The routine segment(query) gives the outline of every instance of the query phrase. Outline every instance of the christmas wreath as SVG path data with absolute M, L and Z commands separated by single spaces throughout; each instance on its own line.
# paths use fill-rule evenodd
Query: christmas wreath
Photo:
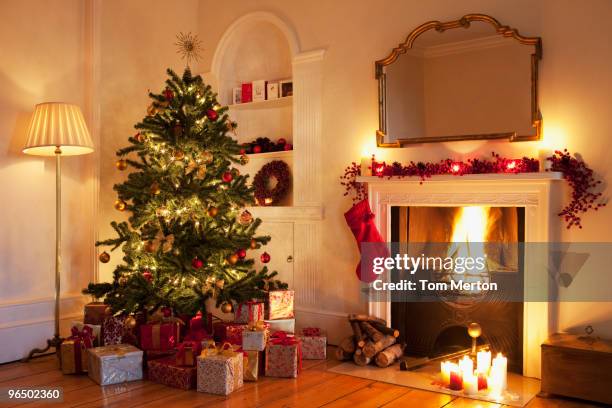
M 291 176 L 289 166 L 283 161 L 279 160 L 275 160 L 263 166 L 255 176 L 253 183 L 255 191 L 254 195 L 259 205 L 270 205 L 279 201 L 284 198 L 290 189 L 291 181 Z M 276 179 L 276 185 L 270 188 L 270 182 L 272 178 Z

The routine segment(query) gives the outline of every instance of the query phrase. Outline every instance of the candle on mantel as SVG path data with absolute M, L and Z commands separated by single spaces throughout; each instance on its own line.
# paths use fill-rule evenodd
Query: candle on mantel
M 485 375 L 488 373 L 491 363 L 491 352 L 489 351 L 479 351 L 477 354 L 477 371 L 480 373 L 484 373 Z
M 372 174 L 372 168 L 373 158 L 370 156 L 363 156 L 361 160 L 360 171 L 361 169 L 361 176 L 371 176 Z
M 479 389 L 478 384 L 478 380 L 476 376 L 472 373 L 463 373 L 463 389 L 465 394 L 468 395 L 472 395 L 477 393 Z
M 554 153 L 553 149 L 547 148 L 540 148 L 538 151 L 539 168 L 541 172 L 552 169 L 551 168 L 552 162 L 547 160 L 547 158 L 552 156 Z

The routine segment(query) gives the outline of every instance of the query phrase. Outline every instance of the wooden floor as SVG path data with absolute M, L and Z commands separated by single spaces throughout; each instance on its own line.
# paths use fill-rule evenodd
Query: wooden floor
M 279 379 L 264 377 L 257 382 L 248 382 L 240 389 L 227 397 L 180 390 L 147 381 L 140 381 L 101 387 L 85 376 L 62 375 L 54 355 L 35 359 L 28 363 L 11 363 L 0 366 L 0 388 L 35 386 L 62 387 L 64 391 L 64 402 L 52 404 L 39 402 L 31 403 L 0 403 L 0 407 L 21 406 L 30 408 L 37 406 L 64 407 L 263 407 L 361 407 L 476 408 L 492 408 L 500 405 L 413 389 L 329 372 L 325 369 L 339 363 L 332 360 L 324 361 L 304 361 L 304 370 L 297 379 Z M 562 399 L 544 399 L 536 398 L 529 403 L 528 408 L 548 408 L 593 407 L 598 406 Z

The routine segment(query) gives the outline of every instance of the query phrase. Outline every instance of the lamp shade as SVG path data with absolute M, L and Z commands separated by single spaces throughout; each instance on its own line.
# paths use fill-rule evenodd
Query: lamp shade
M 36 105 L 27 133 L 28 139 L 22 153 L 43 156 L 54 156 L 58 147 L 63 155 L 80 155 L 94 152 L 93 143 L 80 108 L 76 105 L 58 102 L 50 102 Z

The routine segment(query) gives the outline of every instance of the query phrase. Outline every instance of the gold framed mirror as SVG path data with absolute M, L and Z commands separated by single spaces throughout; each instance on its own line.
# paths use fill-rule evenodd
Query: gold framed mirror
M 378 82 L 379 128 L 376 135 L 378 147 L 402 147 L 413 144 L 469 140 L 506 139 L 512 142 L 541 140 L 542 119 L 538 102 L 538 64 L 542 56 L 542 42 L 540 37 L 527 37 L 520 35 L 516 29 L 503 25 L 493 17 L 482 14 L 468 14 L 457 20 L 445 22 L 429 21 L 416 28 L 385 58 L 375 62 L 375 74 Z

